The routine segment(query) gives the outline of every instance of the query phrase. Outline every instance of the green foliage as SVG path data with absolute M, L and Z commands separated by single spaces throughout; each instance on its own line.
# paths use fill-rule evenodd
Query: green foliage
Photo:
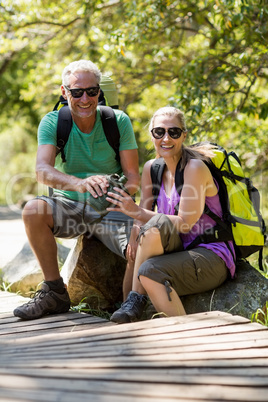
M 11 284 L 8 283 L 4 281 L 2 281 L 1 275 L 1 271 L 0 274 L 0 291 L 2 291 L 6 292 L 10 291 Z
M 153 112 L 158 108 L 168 104 L 177 106 L 186 112 L 190 142 L 208 138 L 228 148 L 235 148 L 250 174 L 259 174 L 268 168 L 267 156 L 268 152 L 267 133 L 268 126 L 267 77 L 268 58 L 267 53 L 268 7 L 266 1 L 232 0 L 130 0 L 76 0 L 67 5 L 65 1 L 43 0 L 1 0 L 0 5 L 0 69 L 1 83 L 0 112 L 0 140 L 8 147 L 6 136 L 8 132 L 13 143 L 19 128 L 33 139 L 28 141 L 36 148 L 36 133 L 38 124 L 43 115 L 52 109 L 60 93 L 61 73 L 65 65 L 74 60 L 86 58 L 95 62 L 104 74 L 112 75 L 118 87 L 120 108 L 127 111 L 132 119 L 140 151 L 140 166 L 152 156 L 151 145 L 147 131 L 147 124 Z M 10 178 L 25 165 L 27 173 L 34 164 L 33 151 L 27 148 L 28 159 L 11 153 L 24 152 L 13 148 L 2 157 L 9 161 L 3 166 L 4 174 Z M 2 185 L 0 192 L 5 191 Z
M 89 304 L 85 302 L 85 297 L 84 300 L 83 298 L 77 306 L 75 306 L 71 307 L 71 311 L 76 312 L 81 312 L 89 314 L 105 319 L 109 320 L 111 315 L 111 314 L 106 311 L 99 309 L 95 309 L 91 308 Z
M 12 135 L 9 129 L 3 130 L 0 136 L 0 167 L 2 175 L 1 174 L 0 193 L 0 202 L 3 204 L 15 204 L 27 194 L 35 194 L 37 190 L 34 169 L 36 153 L 36 142 L 26 130 L 27 125 L 23 126 L 22 122 L 13 124 Z
M 252 315 L 251 321 L 254 322 L 256 322 L 263 325 L 268 327 L 268 300 L 263 308 L 256 309 L 258 310 L 254 313 Z

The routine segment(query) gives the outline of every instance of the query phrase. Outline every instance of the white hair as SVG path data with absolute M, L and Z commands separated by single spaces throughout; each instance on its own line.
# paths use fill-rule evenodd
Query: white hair
M 64 68 L 62 75 L 62 85 L 67 86 L 69 86 L 69 79 L 70 75 L 78 71 L 84 71 L 92 73 L 95 75 L 97 82 L 99 85 L 101 78 L 101 73 L 97 66 L 92 62 L 88 60 L 78 60 L 80 61 L 75 61 L 70 63 L 69 65 Z

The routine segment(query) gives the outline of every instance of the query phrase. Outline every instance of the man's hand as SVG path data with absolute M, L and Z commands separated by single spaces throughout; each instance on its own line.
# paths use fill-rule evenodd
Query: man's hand
M 94 175 L 96 176 L 91 176 L 86 178 L 79 181 L 77 191 L 78 191 L 82 193 L 88 192 L 95 198 L 102 195 L 107 193 L 107 188 L 109 187 L 109 183 L 104 175 Z

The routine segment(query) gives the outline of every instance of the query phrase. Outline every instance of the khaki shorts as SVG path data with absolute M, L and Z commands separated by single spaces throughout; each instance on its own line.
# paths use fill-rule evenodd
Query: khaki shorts
M 222 284 L 228 278 L 228 269 L 224 261 L 212 251 L 201 247 L 197 247 L 191 250 L 186 251 L 182 250 L 181 242 L 178 233 L 167 216 L 163 214 L 157 214 L 142 227 L 139 236 L 146 236 L 146 231 L 152 228 L 156 228 L 160 233 L 164 254 L 162 255 L 150 258 L 143 263 L 139 269 L 138 276 L 142 275 L 166 286 L 167 282 L 176 292 L 180 296 L 199 293 L 214 289 Z
M 53 196 L 51 197 L 43 196 L 36 197 L 48 203 L 52 210 L 54 224 L 53 233 L 55 237 L 64 238 L 74 238 L 80 236 L 81 234 L 85 234 L 89 237 L 94 236 L 100 240 L 103 244 L 116 254 L 124 258 L 126 249 L 129 239 L 133 223 L 133 219 L 120 212 L 110 212 L 99 222 L 100 215 L 87 204 L 85 208 L 85 203 L 83 203 L 59 196 Z

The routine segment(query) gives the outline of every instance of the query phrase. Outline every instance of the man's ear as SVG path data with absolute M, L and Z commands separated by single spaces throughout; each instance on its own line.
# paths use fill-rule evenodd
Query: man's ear
M 61 87 L 62 96 L 65 98 L 63 99 L 67 99 L 67 93 L 65 88 L 62 84 Z

